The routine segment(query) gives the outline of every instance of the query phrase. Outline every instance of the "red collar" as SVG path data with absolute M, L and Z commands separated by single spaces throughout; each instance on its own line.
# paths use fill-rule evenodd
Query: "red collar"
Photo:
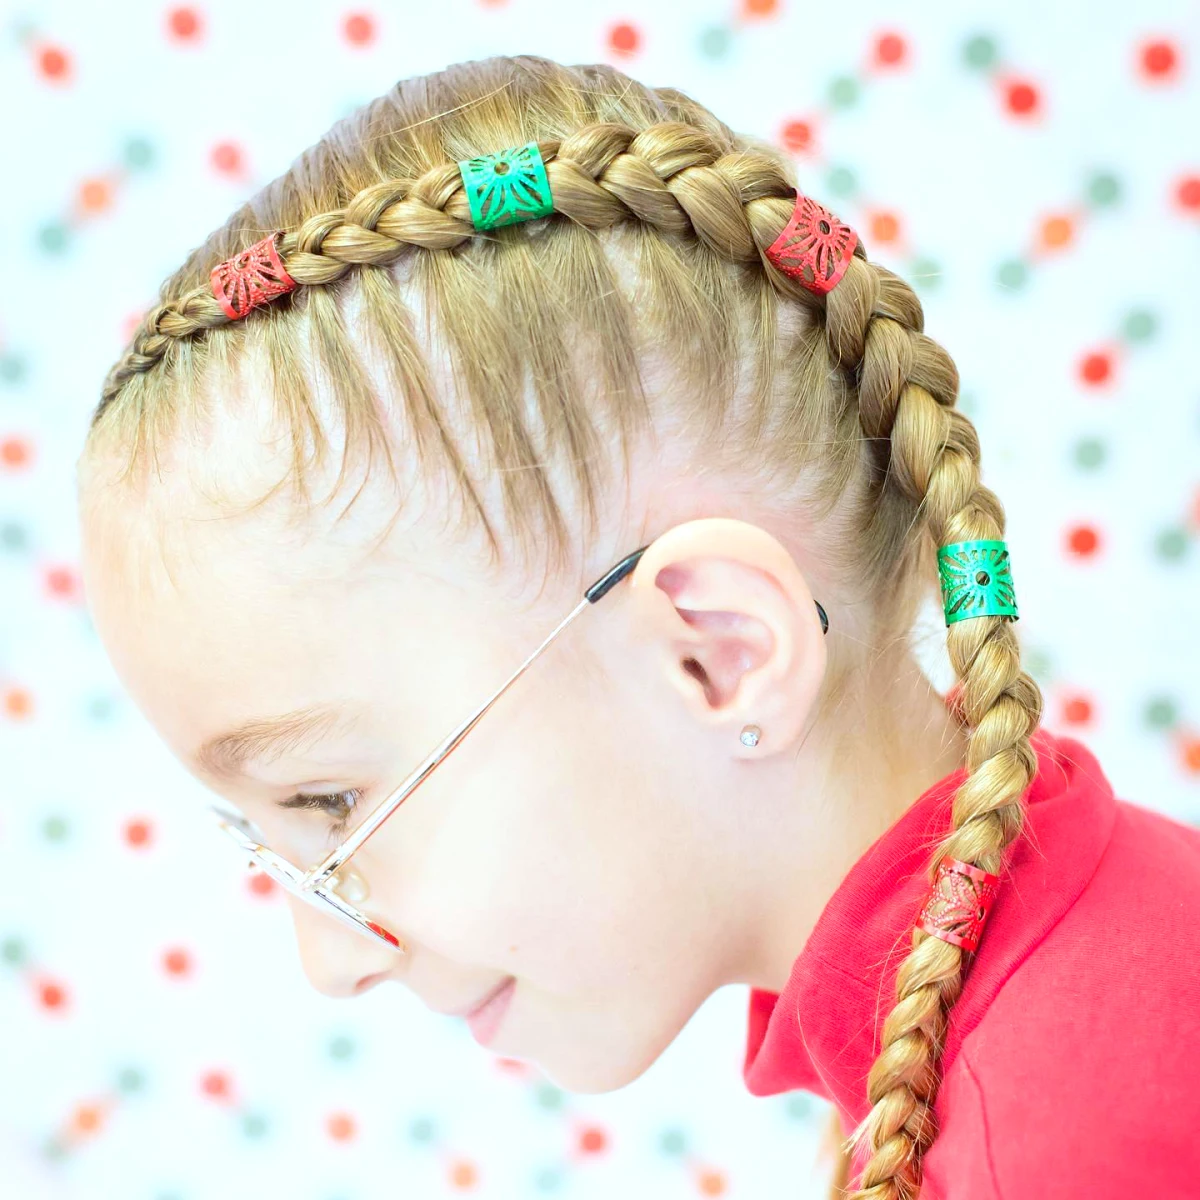
M 967 773 L 963 766 L 929 788 L 853 865 L 819 916 L 781 994 L 751 988 L 743 1081 L 754 1096 L 803 1089 L 835 1102 L 855 1125 L 868 1113 L 866 1077 L 879 1052 L 879 1031 L 894 1002 L 895 972 L 911 946 L 909 934 L 928 887 L 924 872 L 929 853 L 949 828 L 952 795 Z M 1073 904 L 1094 872 L 1115 824 L 1116 804 L 1112 788 L 1094 756 L 1080 741 L 1039 728 L 1030 739 L 1038 758 L 1038 771 L 1027 792 L 1025 826 L 1002 871 L 1000 888 L 952 1013 L 941 1068 L 947 1072 L 964 1037 L 976 1026 L 1002 984 Z

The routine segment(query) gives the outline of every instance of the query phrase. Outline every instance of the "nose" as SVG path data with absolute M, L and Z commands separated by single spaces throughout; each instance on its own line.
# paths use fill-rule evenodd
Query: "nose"
M 392 975 L 402 959 L 382 945 L 376 947 L 366 937 L 341 923 L 336 917 L 323 913 L 308 902 L 289 895 L 287 899 L 291 911 L 302 968 L 311 986 L 317 991 L 331 998 L 348 998 L 362 994 Z

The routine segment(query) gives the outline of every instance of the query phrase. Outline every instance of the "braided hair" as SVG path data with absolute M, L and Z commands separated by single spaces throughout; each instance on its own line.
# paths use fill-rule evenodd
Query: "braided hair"
M 128 454 L 127 470 L 197 411 L 192 383 L 258 354 L 268 369 L 278 413 L 293 433 L 297 482 L 328 434 L 305 362 L 328 378 L 346 440 L 345 475 L 352 445 L 392 457 L 389 406 L 404 408 L 405 430 L 426 466 L 438 458 L 499 554 L 502 539 L 435 387 L 425 352 L 438 332 L 468 403 L 464 421 L 490 459 L 510 524 L 528 548 L 563 557 L 580 535 L 545 467 L 554 454 L 567 463 L 584 514 L 594 523 L 614 437 L 629 461 L 631 436 L 652 418 L 639 367 L 647 350 L 672 356 L 673 384 L 660 416 L 687 441 L 689 461 L 717 463 L 786 520 L 804 519 L 839 579 L 851 582 L 870 655 L 906 636 L 936 577 L 936 547 L 955 541 L 1003 538 L 1006 517 L 998 497 L 981 482 L 979 436 L 957 405 L 959 374 L 947 352 L 924 332 L 921 302 L 903 279 L 869 258 L 860 238 L 844 277 L 827 296 L 818 297 L 772 266 L 765 254 L 792 215 L 797 190 L 792 165 L 775 147 L 734 131 L 678 89 L 646 87 L 607 65 L 569 67 L 528 54 L 463 63 L 398 85 L 343 121 L 227 221 L 167 281 L 104 382 L 84 455 L 114 446 Z M 920 1194 L 921 1157 L 938 1135 L 933 1110 L 947 1023 L 962 986 L 967 952 L 914 927 L 867 1085 L 868 1113 L 844 1144 L 832 1194 L 859 1200 L 907 1200 Z M 994 873 L 1022 826 L 1022 798 L 1037 768 L 1031 743 L 1043 705 L 1009 621 L 987 615 L 947 626 L 946 641 L 961 719 L 970 730 L 966 777 L 953 799 L 952 827 L 929 860 L 950 856 Z M 530 140 L 538 143 L 554 198 L 552 216 L 484 233 L 474 227 L 457 160 Z M 208 286 L 211 269 L 272 229 L 295 290 L 241 320 L 231 320 Z M 835 618 L 822 712 L 832 711 L 857 666 Z M 383 396 L 361 361 L 361 341 L 383 357 L 392 386 Z M 423 334 L 395 284 L 406 269 L 426 312 Z M 608 246 L 636 264 L 630 301 Z M 850 1154 L 866 1150 L 856 1190 L 848 1190 Z M 755 369 L 744 387 L 739 365 L 749 356 Z M 522 395 L 532 379 L 535 411 Z

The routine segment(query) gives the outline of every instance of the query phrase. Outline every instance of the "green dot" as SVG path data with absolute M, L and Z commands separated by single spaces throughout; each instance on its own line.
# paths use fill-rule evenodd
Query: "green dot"
M 1102 171 L 1095 174 L 1090 180 L 1088 186 L 1088 195 L 1092 203 L 1098 206 L 1105 207 L 1113 204 L 1120 198 L 1120 182 L 1114 174 Z
M 67 1147 L 55 1137 L 51 1136 L 44 1141 L 41 1146 L 41 1153 L 43 1158 L 50 1162 L 61 1162 L 67 1158 Z
M 699 49 L 702 56 L 712 59 L 721 59 L 727 56 L 731 43 L 731 38 L 729 30 L 723 27 L 710 27 L 702 32 L 699 39 Z
M 1147 704 L 1144 711 L 1144 716 L 1147 724 L 1154 729 L 1168 729 L 1176 725 L 1178 714 L 1176 704 L 1170 697 L 1159 696 L 1151 699 Z
M 1189 539 L 1185 530 L 1179 527 L 1171 527 L 1160 532 L 1155 540 L 1155 550 L 1159 557 L 1170 561 L 1174 561 L 1182 558 L 1188 549 Z
M 2 522 L 0 526 L 0 547 L 7 551 L 15 551 L 25 549 L 28 544 L 27 532 L 23 526 L 14 522 Z
M 159 1193 L 154 1197 L 154 1200 L 184 1200 L 183 1194 L 173 1190 Z
M 848 108 L 853 106 L 859 98 L 859 86 L 857 80 L 849 76 L 840 76 L 831 83 L 829 90 L 829 101 L 835 108 Z
M 1011 259 L 1001 264 L 997 271 L 997 283 L 1002 290 L 1014 291 L 1023 289 L 1027 282 L 1028 274 L 1028 266 L 1024 261 L 1017 259 Z
M 1053 671 L 1053 661 L 1049 654 L 1040 647 L 1026 647 L 1022 653 L 1023 665 L 1027 673 L 1036 679 L 1046 679 L 1050 677 Z
M 855 174 L 850 168 L 843 166 L 835 166 L 826 173 L 826 188 L 831 195 L 840 198 L 845 198 L 854 194 L 857 189 L 857 182 Z
M 1124 334 L 1131 341 L 1137 342 L 1149 340 L 1156 333 L 1157 321 L 1153 313 L 1143 310 L 1135 310 L 1126 317 L 1124 324 Z
M 126 1094 L 131 1094 L 141 1091 L 145 1085 L 145 1076 L 137 1067 L 124 1067 L 118 1072 L 117 1086 L 119 1091 Z
M 62 252 L 67 246 L 69 232 L 64 222 L 52 222 L 43 226 L 39 231 L 38 237 L 41 248 L 48 253 L 55 254 Z
M 87 705 L 87 714 L 90 719 L 99 722 L 104 722 L 110 719 L 116 710 L 116 700 L 111 696 L 103 695 L 90 698 Z
M 24 942 L 16 937 L 8 937 L 0 945 L 0 956 L 6 963 L 16 966 L 25 962 L 27 958 L 27 948 Z
M 133 136 L 126 143 L 124 151 L 125 163 L 132 169 L 144 169 L 154 162 L 154 149 L 152 143 L 146 138 L 139 136 Z
M 331 1039 L 328 1048 L 329 1056 L 337 1061 L 346 1061 L 352 1059 L 357 1054 L 357 1043 L 348 1035 L 337 1035 Z
M 430 1142 L 435 1136 L 435 1124 L 431 1117 L 422 1116 L 414 1119 L 409 1126 L 409 1136 L 414 1142 L 423 1143 Z
M 964 48 L 964 60 L 969 67 L 979 69 L 991 66 L 996 60 L 998 53 L 996 42 L 991 36 L 984 34 L 978 34 L 969 39 Z
M 978 407 L 976 393 L 969 391 L 961 393 L 955 406 L 968 417 L 973 416 L 977 411 Z
M 798 1092 L 787 1097 L 785 1101 L 785 1111 L 790 1118 L 800 1120 L 808 1119 L 812 1112 L 812 1103 L 804 1093 Z
M 563 1182 L 563 1174 L 560 1169 L 551 1167 L 541 1169 L 537 1172 L 534 1179 L 535 1187 L 541 1191 L 553 1191 L 559 1189 Z
M 267 1132 L 269 1124 L 266 1118 L 261 1113 L 247 1113 L 242 1116 L 241 1121 L 242 1132 L 247 1138 L 256 1139 L 261 1138 Z
M 42 826 L 43 835 L 50 841 L 55 842 L 65 841 L 69 833 L 69 824 L 66 819 L 58 815 L 53 815 L 44 819 Z
M 676 1156 L 684 1155 L 687 1148 L 687 1138 L 681 1129 L 668 1129 L 661 1135 L 659 1143 L 661 1151 L 667 1155 Z
M 1086 437 L 1078 440 L 1074 448 L 1074 459 L 1077 466 L 1086 469 L 1094 469 L 1103 463 L 1107 454 L 1107 449 L 1105 443 L 1097 437 Z
M 559 1088 L 544 1081 L 539 1083 L 535 1095 L 536 1104 L 541 1108 L 552 1111 L 560 1109 L 564 1101 L 564 1092 Z
M 942 282 L 942 267 L 937 261 L 927 258 L 919 258 L 912 263 L 908 273 L 910 280 L 915 289 L 925 291 L 933 291 L 940 287 Z
M 17 384 L 25 377 L 27 368 L 25 361 L 21 356 L 14 353 L 8 353 L 0 356 L 0 382 L 7 384 Z

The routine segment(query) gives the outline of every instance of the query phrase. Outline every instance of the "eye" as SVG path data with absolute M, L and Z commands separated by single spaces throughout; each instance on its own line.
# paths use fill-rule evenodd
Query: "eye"
M 350 789 L 344 791 L 320 794 L 299 793 L 286 800 L 278 802 L 279 807 L 287 809 L 302 809 L 319 811 L 331 817 L 330 828 L 330 837 L 337 837 L 346 831 L 362 795 L 361 789 Z

